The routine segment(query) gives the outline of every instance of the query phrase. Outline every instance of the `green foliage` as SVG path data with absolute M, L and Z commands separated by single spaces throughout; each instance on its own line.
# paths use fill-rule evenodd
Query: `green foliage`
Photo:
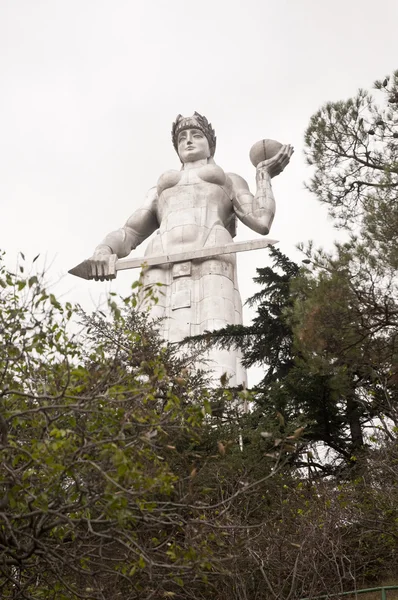
M 339 226 L 355 226 L 355 235 L 329 253 L 307 246 L 302 268 L 271 247 L 272 267 L 257 270 L 259 290 L 249 301 L 258 308 L 252 326 L 234 326 L 193 339 L 196 353 L 211 344 L 242 349 L 245 366 L 263 365 L 264 376 L 255 390 L 229 389 L 224 378 L 218 387 L 207 388 L 205 375 L 190 368 L 192 357 L 160 341 L 155 326 L 136 310 L 138 282 L 127 299 L 110 295 L 108 313 L 85 314 L 77 307 L 59 301 L 44 285 L 43 275 L 26 266 L 23 255 L 16 274 L 0 266 L 0 593 L 4 599 L 100 600 L 170 598 L 186 599 L 287 598 L 310 597 L 377 583 L 384 577 L 397 577 L 398 501 L 398 409 L 397 207 L 398 73 L 375 85 L 387 102 L 380 108 L 366 91 L 345 102 L 328 103 L 312 117 L 306 136 L 307 156 L 315 171 L 308 188 L 328 205 Z
M 203 337 L 198 341 L 226 346 L 232 345 L 241 349 L 245 366 L 263 365 L 265 375 L 255 391 L 255 412 L 272 419 L 276 412 L 281 413 L 290 431 L 305 426 L 301 447 L 296 454 L 295 465 L 309 465 L 304 457 L 307 450 L 312 454 L 322 443 L 324 460 L 317 460 L 317 468 L 329 474 L 335 457 L 335 467 L 353 466 L 352 456 L 364 451 L 367 443 L 365 432 L 378 418 L 385 424 L 387 436 L 394 435 L 392 427 L 397 425 L 397 334 L 398 328 L 397 279 L 398 197 L 398 71 L 393 76 L 375 84 L 384 105 L 377 105 L 368 92 L 360 90 L 356 96 L 346 101 L 329 102 L 312 117 L 305 136 L 307 159 L 315 171 L 308 187 L 321 202 L 327 203 L 336 225 L 355 229 L 345 244 L 336 244 L 333 253 L 313 249 L 311 245 L 300 247 L 306 255 L 302 269 L 275 249 L 271 249 L 273 268 L 259 269 L 256 282 L 262 287 L 248 302 L 258 307 L 252 326 L 231 326 Z
M 341 322 L 343 308 L 338 309 L 338 302 L 334 300 L 335 312 L 330 315 L 331 293 L 326 299 L 324 287 L 331 284 L 312 275 L 309 270 L 300 268 L 276 249 L 270 249 L 274 267 L 258 269 L 257 283 L 261 285 L 261 290 L 248 301 L 257 306 L 257 312 L 252 325 L 238 328 L 231 326 L 199 340 L 224 346 L 233 344 L 242 350 L 246 367 L 259 364 L 264 366 L 264 377 L 254 390 L 252 416 L 253 422 L 261 422 L 264 418 L 270 423 L 278 421 L 276 415 L 283 415 L 284 423 L 279 432 L 279 436 L 291 436 L 296 431 L 303 431 L 290 458 L 291 463 L 329 474 L 340 467 L 342 461 L 351 465 L 350 454 L 363 444 L 362 438 L 355 438 L 356 431 L 350 428 L 351 421 L 368 418 L 368 412 L 362 410 L 359 416 L 351 406 L 352 391 L 349 384 L 351 376 L 347 369 L 346 363 L 330 360 L 330 354 L 324 356 L 322 331 L 330 336 L 341 345 Z M 318 323 L 310 328 L 315 316 L 313 305 L 319 296 L 325 300 L 324 312 L 328 316 L 319 315 L 322 327 Z M 334 451 L 335 463 L 328 454 L 319 460 L 314 460 L 315 450 L 313 443 L 321 442 L 327 450 Z M 336 280 L 336 292 L 342 297 L 342 306 L 346 306 L 344 287 Z
M 339 486 L 334 478 L 318 479 L 316 458 L 307 447 L 315 428 L 307 423 L 305 397 L 308 390 L 316 397 L 319 372 L 306 360 L 304 348 L 299 363 L 291 321 L 299 298 L 302 317 L 306 316 L 304 287 L 316 292 L 317 279 L 301 272 L 278 252 L 274 254 L 279 269 L 264 272 L 275 282 L 270 295 L 262 292 L 258 300 L 267 304 L 274 332 L 285 344 L 278 363 L 278 345 L 264 332 L 275 364 L 262 389 L 253 392 L 220 387 L 207 389 L 202 376 L 188 368 L 188 360 L 160 341 L 155 330 L 135 308 L 135 298 L 110 298 L 109 314 L 87 315 L 47 293 L 41 275 L 16 275 L 1 269 L 0 314 L 1 334 L 0 492 L 0 595 L 4 599 L 37 600 L 145 598 L 218 599 L 240 598 L 301 597 L 352 588 L 354 578 L 361 585 L 393 572 L 396 566 L 395 543 L 398 522 L 396 484 L 398 462 L 396 440 L 381 447 L 382 428 L 372 443 L 375 449 L 366 456 L 349 454 L 356 467 L 356 475 Z M 291 468 L 302 460 L 306 470 Z M 335 374 L 335 388 L 344 387 Z M 242 406 L 254 407 L 249 413 Z
M 397 274 L 398 258 L 396 240 L 398 233 L 397 193 L 398 183 L 398 71 L 375 84 L 381 104 L 377 104 L 366 91 L 360 90 L 356 96 L 344 102 L 328 103 L 312 117 L 305 137 L 308 162 L 314 167 L 314 175 L 308 186 L 320 201 L 327 203 L 337 225 L 356 229 L 345 244 L 336 244 L 334 252 L 314 251 L 310 246 L 305 250 L 311 267 L 298 284 L 296 290 L 302 299 L 295 304 L 295 334 L 305 355 L 313 357 L 321 369 L 337 371 L 345 388 L 348 410 L 353 418 L 350 422 L 352 436 L 356 437 L 359 446 L 363 444 L 362 429 L 374 416 L 385 422 L 386 417 L 395 425 L 397 421 L 397 379 L 398 285 Z
M 185 553 L 194 550 L 182 547 L 182 556 L 178 559 L 167 554 L 169 536 L 184 530 L 184 522 L 171 512 L 167 513 L 167 504 L 176 497 L 175 488 L 178 477 L 167 462 L 176 428 L 181 439 L 194 439 L 204 417 L 199 395 L 192 383 L 185 390 L 177 380 L 183 365 L 163 349 L 155 334 L 131 308 L 134 298 L 127 300 L 124 315 L 112 301 L 113 320 L 108 320 L 98 314 L 90 317 L 81 316 L 83 330 L 74 335 L 67 324 L 78 311 L 67 303 L 64 307 L 43 285 L 41 276 L 26 277 L 10 273 L 1 269 L 1 397 L 2 467 L 0 473 L 3 519 L 0 533 L 1 555 L 3 570 L 2 597 L 50 597 L 45 590 L 54 590 L 51 597 L 100 597 L 118 581 L 126 591 L 145 589 L 148 578 L 146 571 L 155 560 L 159 561 L 170 580 L 187 572 Z M 204 560 L 202 550 L 196 551 L 198 564 Z M 158 528 L 161 520 L 168 522 L 168 527 Z
M 398 188 L 398 70 L 393 75 L 375 83 L 379 103 L 366 91 L 360 89 L 356 96 L 345 101 L 329 102 L 312 117 L 305 136 L 307 161 L 315 167 L 314 175 L 308 186 L 320 201 L 328 205 L 331 215 L 336 218 L 336 224 L 350 228 L 361 222 L 364 244 L 378 249 L 384 263 L 396 269 L 398 265 L 397 246 L 395 242 L 398 226 L 397 192 Z
M 273 448 L 273 440 L 264 441 L 258 433 L 247 437 L 240 402 L 250 400 L 243 391 L 236 395 L 225 389 L 207 390 L 202 375 L 188 369 L 188 360 L 160 340 L 154 327 L 135 309 L 136 297 L 109 300 L 109 317 L 98 311 L 90 317 L 68 304 L 64 305 L 45 289 L 42 275 L 24 275 L 24 265 L 16 275 L 1 267 L 0 313 L 1 339 L 0 369 L 1 377 L 0 450 L 1 454 L 0 589 L 1 598 L 147 598 L 180 595 L 187 588 L 201 598 L 214 588 L 216 578 L 231 575 L 236 552 L 249 542 L 245 527 L 244 506 L 256 506 L 255 495 L 244 500 L 246 490 L 264 490 L 276 464 L 283 462 L 286 453 L 279 442 L 274 456 L 265 456 L 267 448 Z M 251 472 L 248 466 L 255 454 L 256 468 Z M 245 435 L 245 452 L 238 441 Z M 219 406 L 218 416 L 212 416 L 212 408 Z M 258 463 L 257 446 L 263 459 Z

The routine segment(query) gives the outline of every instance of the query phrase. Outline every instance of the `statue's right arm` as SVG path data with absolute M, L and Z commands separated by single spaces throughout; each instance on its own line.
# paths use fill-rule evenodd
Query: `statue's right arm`
M 115 278 L 115 273 L 110 271 L 109 257 L 114 254 L 119 258 L 125 257 L 143 241 L 153 233 L 159 226 L 156 209 L 157 205 L 157 187 L 150 189 L 147 195 L 143 206 L 134 212 L 129 218 L 123 227 L 108 234 L 96 248 L 93 255 L 89 260 L 91 265 L 91 277 L 98 280 Z

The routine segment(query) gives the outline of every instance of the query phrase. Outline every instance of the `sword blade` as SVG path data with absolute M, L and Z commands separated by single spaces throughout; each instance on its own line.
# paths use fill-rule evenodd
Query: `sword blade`
M 151 256 L 139 258 L 130 258 L 120 259 L 116 261 L 116 271 L 141 267 L 142 265 L 151 266 L 160 265 L 170 263 L 183 262 L 191 260 L 206 258 L 228 254 L 258 249 L 277 243 L 277 240 L 265 239 L 259 239 L 243 242 L 239 242 L 227 244 L 223 246 L 212 247 L 208 247 L 197 250 L 188 251 L 183 253 L 169 254 L 153 257 Z
M 156 266 L 164 264 L 170 264 L 192 260 L 209 258 L 229 254 L 265 248 L 270 245 L 274 245 L 278 241 L 268 238 L 249 240 L 250 241 L 232 243 L 222 246 L 208 247 L 181 253 L 169 254 L 158 256 L 151 256 L 135 258 L 116 259 L 115 266 L 116 271 L 131 269 L 150 266 Z M 90 261 L 86 260 L 81 263 L 69 271 L 70 274 L 86 279 L 92 279 L 90 265 Z M 115 257 L 115 255 L 110 256 Z

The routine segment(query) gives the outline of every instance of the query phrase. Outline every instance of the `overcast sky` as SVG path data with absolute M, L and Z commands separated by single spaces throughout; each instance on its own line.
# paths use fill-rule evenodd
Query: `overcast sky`
M 217 133 L 216 162 L 226 170 L 245 176 L 253 192 L 255 172 L 247 156 L 253 143 L 265 137 L 293 144 L 296 150 L 290 165 L 281 176 L 273 180 L 278 212 L 270 236 L 280 240 L 279 247 L 293 258 L 300 259 L 294 245 L 310 239 L 329 248 L 336 235 L 323 207 L 302 186 L 310 173 L 303 159 L 303 134 L 311 116 L 325 101 L 345 99 L 398 67 L 398 2 L 394 0 L 227 0 L 203 0 L 199 2 L 179 0 L 0 0 L 0 247 L 6 251 L 8 265 L 14 265 L 19 250 L 32 257 L 39 253 L 48 260 L 50 279 L 56 283 L 55 292 L 90 309 L 102 300 L 107 284 L 84 282 L 65 273 L 90 254 L 106 233 L 121 226 L 165 170 L 180 166 L 170 140 L 171 124 L 177 114 L 191 115 L 195 109 L 209 118 Z M 255 291 L 252 282 L 256 267 L 267 264 L 267 250 L 263 250 L 240 256 L 240 286 L 243 300 Z M 111 288 L 125 294 L 137 272 L 122 272 Z M 237 239 L 250 239 L 257 236 L 240 223 Z M 145 248 L 140 248 L 134 254 L 141 257 Z

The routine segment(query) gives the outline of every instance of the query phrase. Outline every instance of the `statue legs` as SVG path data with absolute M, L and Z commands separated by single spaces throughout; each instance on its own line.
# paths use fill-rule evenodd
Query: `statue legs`
M 236 279 L 236 259 L 234 254 L 209 259 L 190 261 L 146 269 L 143 278 L 142 305 L 151 303 L 150 313 L 153 318 L 160 317 L 164 319 L 161 325 L 161 333 L 168 342 L 179 342 L 184 338 L 223 328 L 229 324 L 242 324 L 242 307 Z M 196 367 L 212 371 L 214 381 L 218 382 L 221 376 L 226 373 L 231 386 L 246 384 L 246 374 L 240 362 L 240 353 L 231 349 L 210 349 Z M 150 288 L 158 298 L 157 303 L 153 303 L 151 296 L 145 298 L 145 294 Z

